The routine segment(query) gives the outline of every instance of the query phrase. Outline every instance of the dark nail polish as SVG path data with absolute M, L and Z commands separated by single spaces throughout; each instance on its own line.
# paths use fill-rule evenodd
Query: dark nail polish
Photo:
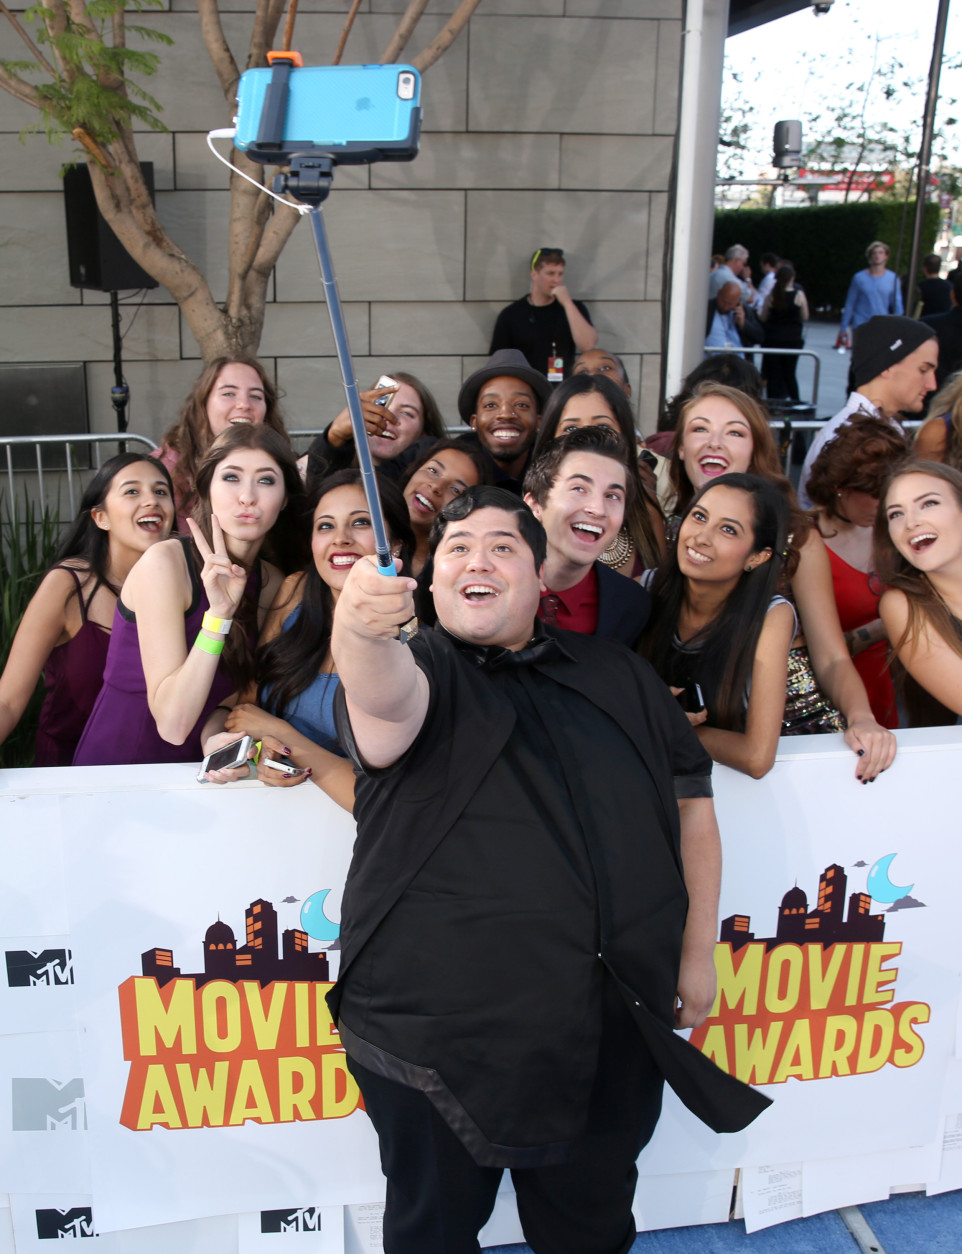
M 857 752 L 858 756 L 864 756 L 864 749 L 859 749 Z

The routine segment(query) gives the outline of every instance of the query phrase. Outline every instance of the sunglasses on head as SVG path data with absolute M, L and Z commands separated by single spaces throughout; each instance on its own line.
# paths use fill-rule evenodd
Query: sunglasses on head
M 533 254 L 529 268 L 534 269 L 539 260 L 564 261 L 564 254 L 563 250 L 559 248 L 546 246 L 539 249 Z

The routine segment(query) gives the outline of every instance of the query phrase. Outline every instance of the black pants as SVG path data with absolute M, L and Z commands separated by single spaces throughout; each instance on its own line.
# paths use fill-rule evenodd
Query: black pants
M 524 1237 L 536 1254 L 628 1254 L 637 1233 L 631 1211 L 637 1176 L 635 1161 L 652 1134 L 661 1110 L 662 1082 L 624 1006 L 611 1007 L 610 998 L 604 1017 L 600 1054 L 585 1133 L 573 1143 L 569 1161 L 561 1166 L 511 1170 Z M 382 1169 L 387 1179 L 387 1202 L 383 1229 L 385 1254 L 478 1254 L 477 1234 L 491 1216 L 503 1169 L 478 1166 L 425 1095 L 384 1078 L 349 1060 L 379 1138 Z

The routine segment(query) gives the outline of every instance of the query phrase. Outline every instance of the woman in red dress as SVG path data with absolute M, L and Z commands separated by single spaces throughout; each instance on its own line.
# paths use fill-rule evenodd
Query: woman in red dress
M 878 607 L 884 588 L 876 572 L 873 550 L 873 528 L 884 485 L 893 467 L 906 455 L 905 439 L 887 422 L 867 415 L 853 417 L 823 449 L 813 465 L 808 491 L 816 507 L 813 516 L 829 554 L 835 600 L 846 642 L 856 668 L 865 686 L 874 716 L 881 725 L 892 728 L 898 725 L 894 688 L 887 662 L 888 644 Z

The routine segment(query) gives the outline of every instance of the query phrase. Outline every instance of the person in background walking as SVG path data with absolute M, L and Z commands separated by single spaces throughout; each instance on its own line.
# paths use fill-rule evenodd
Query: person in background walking
M 904 308 L 901 289 L 896 274 L 886 268 L 889 257 L 889 248 L 884 242 L 876 240 L 869 245 L 865 254 L 869 264 L 866 269 L 858 271 L 852 278 L 841 319 L 840 340 L 851 346 L 851 332 L 874 315 L 900 315 L 904 313 Z

